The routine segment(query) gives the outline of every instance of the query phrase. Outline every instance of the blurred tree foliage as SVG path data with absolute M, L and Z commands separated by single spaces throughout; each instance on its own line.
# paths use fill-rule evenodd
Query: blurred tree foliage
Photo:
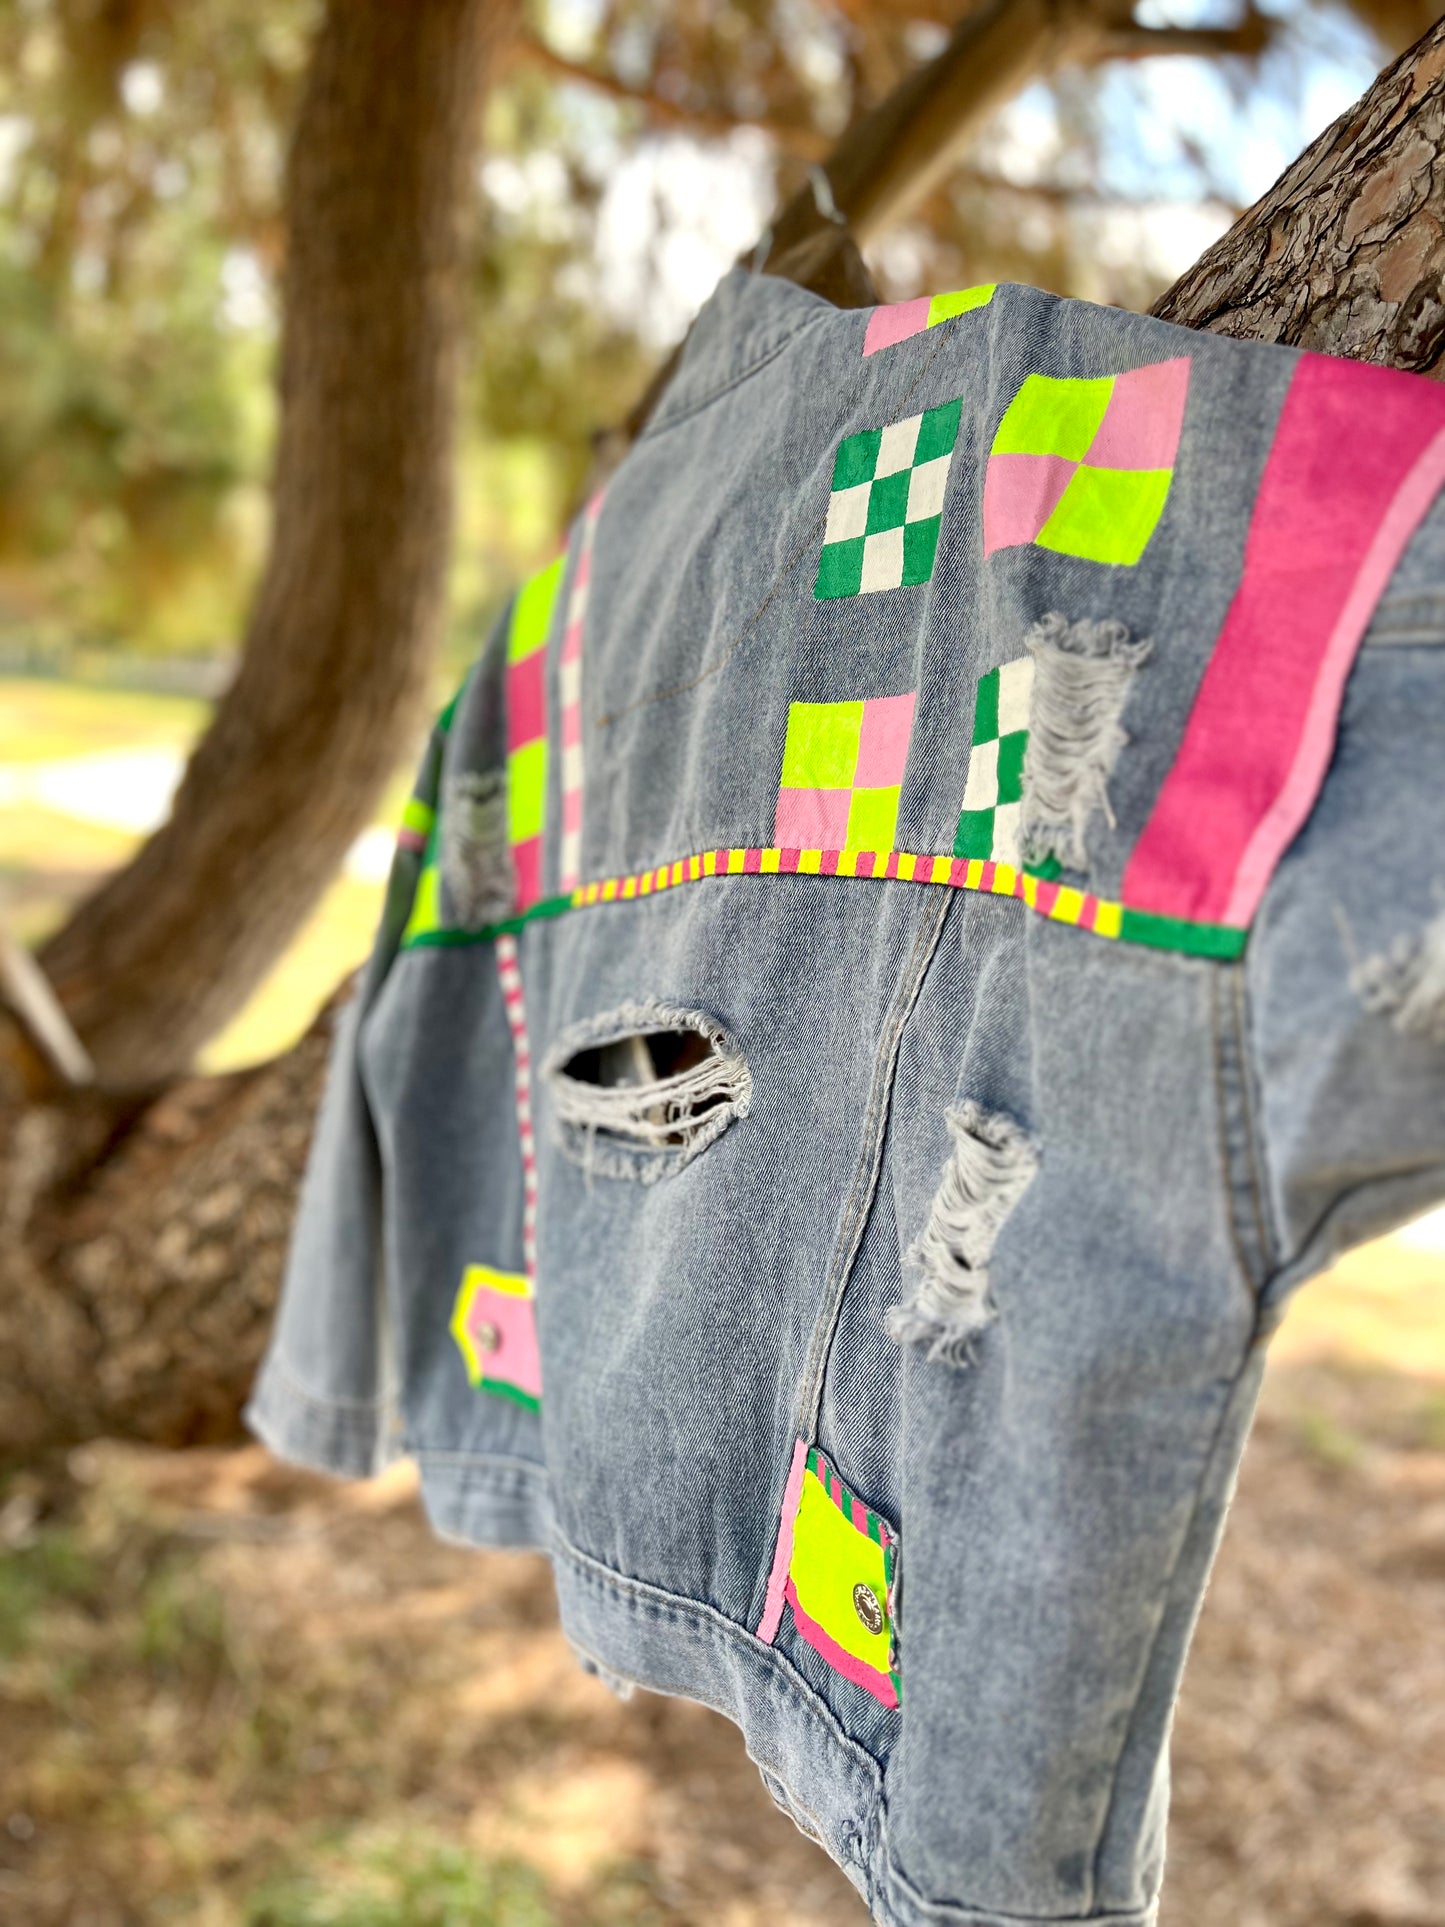
M 316 0 L 0 0 L 0 643 L 114 642 L 131 649 L 218 652 L 234 647 L 265 535 L 282 153 L 318 10 Z M 661 130 L 738 143 L 761 209 L 792 192 L 843 125 L 937 47 L 960 8 L 949 0 L 539 0 L 491 103 L 472 241 L 470 337 L 486 346 L 470 372 L 452 608 L 453 654 L 466 654 L 514 575 L 544 556 L 585 481 L 593 433 L 624 415 L 662 346 L 645 291 L 623 299 L 599 275 L 599 227 L 619 168 Z M 1056 76 L 1043 166 L 1022 170 L 992 141 L 880 249 L 874 268 L 889 293 L 1005 278 L 1145 306 L 1165 279 L 1144 259 L 1099 249 L 1099 218 L 1120 204 L 1104 187 L 1108 113 L 1096 69 Z M 1386 41 L 1404 43 L 1423 27 L 1428 0 L 1357 0 L 1357 10 Z M 654 268 L 665 255 L 670 215 L 658 196 L 647 243 Z M 1198 192 L 1228 205 L 1204 163 Z

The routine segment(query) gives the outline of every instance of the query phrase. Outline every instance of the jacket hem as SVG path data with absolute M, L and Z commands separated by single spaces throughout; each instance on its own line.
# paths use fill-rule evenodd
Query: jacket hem
M 706 1704 L 736 1724 L 776 1803 L 827 1852 L 867 1903 L 879 1927 L 1083 1927 L 1157 1927 L 1157 1902 L 1135 1910 L 1063 1915 L 1003 1913 L 954 1901 L 929 1901 L 919 1894 L 889 1856 L 883 1808 L 881 1766 L 848 1736 L 823 1701 L 778 1651 L 714 1608 L 620 1574 L 572 1546 L 555 1530 L 550 1545 L 563 1631 L 578 1654 L 614 1680 Z
M 480 1544 L 498 1549 L 547 1551 L 553 1532 L 553 1515 L 548 1478 L 544 1466 L 525 1459 L 417 1449 L 411 1452 L 420 1472 L 421 1494 L 429 1522 L 440 1537 L 474 1551 Z
M 243 1411 L 243 1420 L 252 1434 L 276 1456 L 304 1468 L 346 1478 L 371 1478 L 399 1455 L 392 1444 L 397 1429 L 393 1405 L 383 1400 L 337 1400 L 306 1390 L 274 1356 L 265 1363 Z

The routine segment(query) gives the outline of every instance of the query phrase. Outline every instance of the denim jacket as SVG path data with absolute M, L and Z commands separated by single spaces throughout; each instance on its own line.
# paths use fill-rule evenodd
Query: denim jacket
M 1265 1341 L 1291 1289 L 1351 1244 L 1445 1197 L 1445 655 L 1445 390 L 1409 376 L 999 286 L 856 313 L 738 270 L 707 305 L 658 412 L 556 562 L 523 588 L 434 734 L 404 822 L 377 948 L 339 1028 L 273 1342 L 249 1411 L 258 1434 L 288 1457 L 355 1476 L 409 1453 L 437 1530 L 467 1542 L 546 1549 L 568 1640 L 603 1677 L 702 1700 L 737 1721 L 775 1799 L 835 1858 L 888 1927 L 1144 1927 L 1155 1919 L 1167 1806 L 1166 1739 L 1181 1669 L 1250 1417 Z

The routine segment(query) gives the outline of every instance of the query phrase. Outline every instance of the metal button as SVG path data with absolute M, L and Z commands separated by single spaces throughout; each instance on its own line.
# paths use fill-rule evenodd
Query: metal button
M 852 1597 L 856 1614 L 868 1633 L 876 1635 L 882 1631 L 884 1623 L 883 1611 L 873 1587 L 860 1581 L 854 1588 Z
M 479 1352 L 488 1354 L 496 1352 L 500 1348 L 501 1336 L 497 1326 L 490 1322 L 484 1322 L 475 1327 L 472 1336 Z

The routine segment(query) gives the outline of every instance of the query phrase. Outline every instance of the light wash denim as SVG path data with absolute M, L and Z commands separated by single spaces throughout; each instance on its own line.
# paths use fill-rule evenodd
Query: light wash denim
M 741 870 L 729 853 L 776 850 L 792 706 L 915 696 L 892 849 L 930 856 L 955 849 L 986 672 L 1019 660 L 1042 617 L 1119 625 L 1152 648 L 1121 673 L 1077 820 L 1033 875 L 1113 902 L 1182 745 L 1248 562 L 1246 536 L 1299 356 L 1009 287 L 928 327 L 839 311 L 782 281 L 732 273 L 702 315 L 662 407 L 574 538 L 544 645 L 549 754 L 539 900 L 505 927 L 508 622 L 502 623 L 431 743 L 416 808 L 443 821 L 398 854 L 377 950 L 339 1027 L 274 1341 L 249 1410 L 257 1434 L 290 1459 L 361 1477 L 400 1452 L 415 1458 L 436 1529 L 462 1542 L 546 1549 L 569 1641 L 603 1677 L 702 1700 L 738 1723 L 776 1801 L 833 1856 L 888 1927 L 1152 1923 L 1165 1847 L 1168 1730 L 1185 1655 L 1250 1419 L 1266 1340 L 1291 1289 L 1352 1244 L 1445 1197 L 1445 513 L 1419 490 L 1350 638 L 1328 772 L 1271 869 L 1245 938 L 1193 954 L 1162 925 L 1133 942 L 957 880 L 812 873 L 796 854 Z M 1026 375 L 1096 379 L 1189 356 L 1188 402 L 1163 508 L 1135 564 L 1016 541 L 982 552 L 987 463 Z M 888 1596 L 901 1705 L 862 1688 L 770 1601 L 797 1442 L 820 1448 L 859 1508 L 839 1516 L 897 1556 Z M 861 594 L 816 594 L 841 441 L 962 400 L 930 578 Z M 450 1321 L 471 1265 L 534 1279 L 542 1409 L 475 1385 Z M 707 1101 L 588 1120 L 599 1047 L 649 1031 L 694 1035 L 713 1081 Z M 431 941 L 416 940 L 418 879 L 468 809 L 473 865 L 442 863 Z M 562 887 L 563 837 L 581 802 L 578 903 Z M 1356 408 L 1338 463 L 1367 462 L 1371 410 Z M 1234 807 L 1219 782 L 1197 800 L 1206 833 Z M 1024 780 L 1038 784 L 1044 719 L 1033 709 Z M 580 623 L 580 699 L 562 660 Z M 518 1063 L 536 1154 L 518 1124 Z M 514 946 L 521 1002 L 503 980 Z M 535 1195 L 535 1265 L 523 1236 Z

